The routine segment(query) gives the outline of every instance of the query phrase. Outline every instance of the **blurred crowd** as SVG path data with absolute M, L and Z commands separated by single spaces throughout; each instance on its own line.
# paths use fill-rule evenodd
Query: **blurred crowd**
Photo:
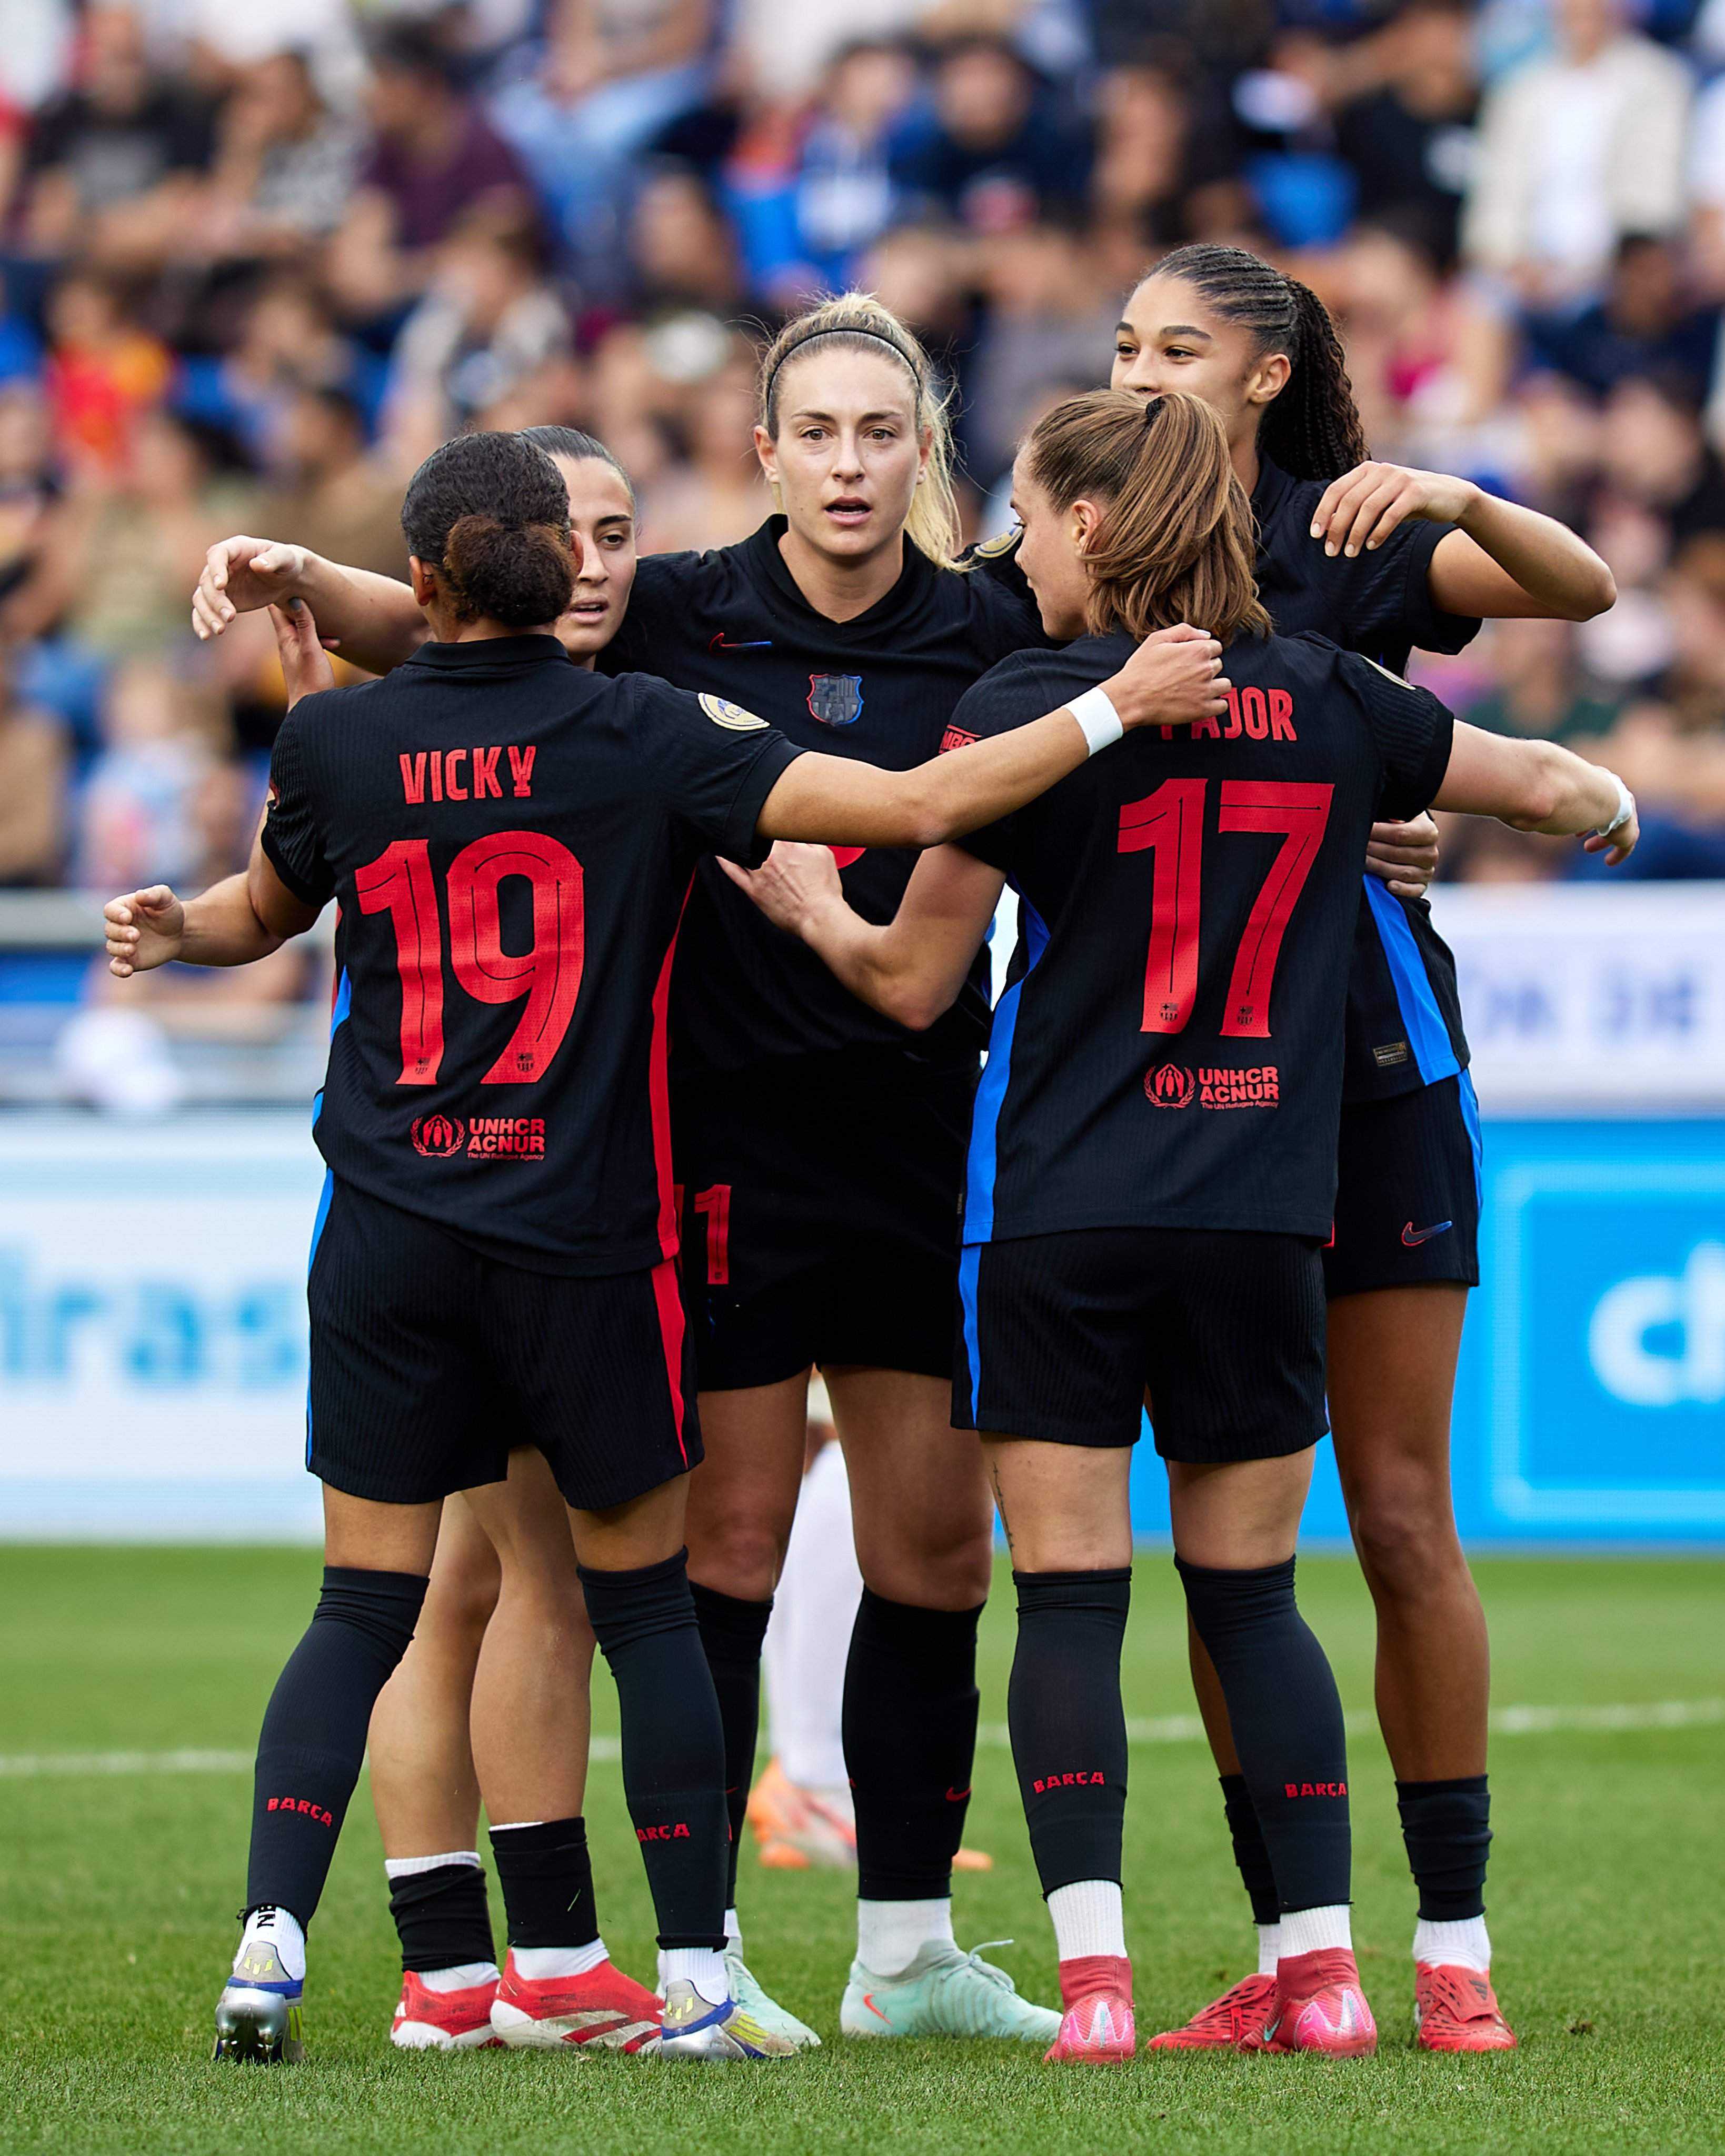
M 955 388 L 973 531 L 999 530 L 1013 442 L 1051 398 L 1106 378 L 1121 296 L 1158 252 L 1193 238 L 1251 245 L 1315 285 L 1337 315 L 1375 454 L 1464 474 L 1570 521 L 1610 562 L 1621 596 L 1595 623 L 1493 624 L 1457 660 L 1418 661 L 1422 677 L 1478 724 L 1605 745 L 1650 811 L 1645 874 L 1725 875 L 1725 0 L 6 0 L 0 49 L 0 886 L 201 883 L 242 860 L 283 695 L 267 623 L 252 617 L 217 646 L 192 643 L 187 599 L 207 543 L 234 529 L 268 532 L 384 572 L 405 572 L 396 511 L 405 475 L 454 429 L 559 422 L 598 432 L 636 476 L 648 548 L 714 546 L 746 535 L 769 506 L 750 448 L 757 340 L 810 295 L 854 283 L 875 290 L 929 341 Z M 1484 880 L 1574 873 L 1574 850 L 1482 828 L 1452 834 L 1446 872 Z

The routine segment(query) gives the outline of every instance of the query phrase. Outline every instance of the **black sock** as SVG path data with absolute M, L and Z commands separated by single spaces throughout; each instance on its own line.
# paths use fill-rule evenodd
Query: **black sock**
M 476 1963 L 495 1963 L 495 1956 L 484 1869 L 475 1864 L 449 1864 L 398 1877 L 390 1882 L 390 1907 L 401 1943 L 403 1970 L 422 1973 Z
M 1351 1842 L 1346 1782 L 1346 1747 L 1339 1697 L 1324 1650 L 1298 1612 L 1294 1591 L 1295 1562 L 1246 1570 L 1221 1570 L 1190 1565 L 1176 1558 L 1191 1614 L 1222 1685 L 1237 1753 L 1274 1872 L 1279 1907 L 1282 1912 L 1348 1903 L 1351 1891 Z
M 724 1734 L 726 1797 L 730 1838 L 726 1908 L 735 1906 L 738 1862 L 758 1738 L 762 1646 L 773 1603 L 741 1599 L 691 1581 L 691 1587 L 702 1644 L 715 1686 Z
M 1483 1894 L 1491 1835 L 1487 1776 L 1396 1784 L 1398 1804 L 1409 1865 L 1419 1889 L 1418 1916 L 1428 1921 L 1463 1921 L 1485 1913 Z
M 583 1818 L 576 1817 L 558 1821 L 490 1829 L 490 1842 L 506 1906 L 508 1942 L 511 1948 L 561 1948 L 588 1945 L 599 1938 L 591 1863 Z
M 1119 1665 L 1130 1601 L 1131 1568 L 1083 1572 L 1013 1573 L 1018 1604 L 1018 1634 L 1008 1696 L 1012 1747 L 1036 1866 L 1045 1897 L 1060 1887 L 1086 1879 L 1120 1881 L 1128 1758 Z
M 411 1640 L 428 1583 L 422 1575 L 326 1566 L 320 1599 L 308 1628 L 281 1672 L 265 1711 L 258 1749 L 247 1889 L 247 1910 L 268 1904 L 286 1909 L 305 1928 L 317 1907 L 347 1808 L 361 1768 L 372 1706 Z
M 1237 1867 L 1247 1892 L 1255 1925 L 1272 1925 L 1279 1922 L 1280 1910 L 1273 1868 L 1245 1776 L 1239 1774 L 1219 1777 Z
M 628 1571 L 579 1569 L 590 1622 L 617 1684 L 622 1725 L 622 1761 L 626 1802 L 640 1843 L 657 1917 L 660 1947 L 723 1949 L 728 1836 L 724 1794 L 724 1743 L 717 1701 L 702 1647 L 686 1573 L 686 1551 L 656 1564 Z
M 977 1630 L 982 1607 L 951 1613 L 888 1601 L 864 1587 L 848 1658 L 843 1701 L 843 1743 L 856 1817 L 860 1899 L 927 1901 L 950 1896 L 952 1861 L 962 1840 L 973 1765 L 979 1697 L 975 1681 Z

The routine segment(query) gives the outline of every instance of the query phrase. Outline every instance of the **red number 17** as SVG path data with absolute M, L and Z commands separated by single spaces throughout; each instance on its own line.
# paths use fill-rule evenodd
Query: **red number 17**
M 1218 820 L 1219 832 L 1281 833 L 1286 835 L 1250 911 L 1231 970 L 1220 1030 L 1224 1036 L 1268 1038 L 1271 993 L 1285 932 L 1323 839 L 1333 790 L 1330 784 L 1229 780 L 1221 782 Z M 1120 810 L 1117 851 L 1151 850 L 1155 856 L 1142 1031 L 1178 1034 L 1189 1024 L 1197 993 L 1205 779 L 1169 779 L 1149 796 Z

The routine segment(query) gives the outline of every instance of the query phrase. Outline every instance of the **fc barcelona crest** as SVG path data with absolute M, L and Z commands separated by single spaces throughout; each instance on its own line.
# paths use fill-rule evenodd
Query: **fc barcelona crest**
M 860 676 L 854 675 L 811 675 L 807 704 L 811 715 L 820 722 L 834 728 L 847 727 L 856 723 L 864 704 Z

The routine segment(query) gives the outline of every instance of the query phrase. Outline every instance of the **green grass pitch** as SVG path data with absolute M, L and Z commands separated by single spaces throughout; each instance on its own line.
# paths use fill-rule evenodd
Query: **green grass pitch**
M 850 1942 L 850 1882 L 841 1876 L 762 1873 L 746 1857 L 742 1904 L 756 1971 L 829 2041 L 813 2056 L 752 2068 L 509 2054 L 395 2055 L 385 2039 L 398 1978 L 376 1830 L 361 1788 L 312 1938 L 306 2063 L 297 2070 L 216 2069 L 208 2061 L 210 2010 L 232 1949 L 242 1881 L 249 1780 L 236 1772 L 88 1774 L 45 1754 L 250 1748 L 267 1688 L 311 1606 L 317 1560 L 306 1552 L 3 1549 L 0 1567 L 0 2150 L 213 2152 L 603 2152 L 756 2156 L 805 2151 L 1201 2151 L 1697 2150 L 1725 2145 L 1725 1893 L 1722 1893 L 1725 1722 L 1502 1734 L 1493 1747 L 1497 1831 L 1490 1899 L 1500 1990 L 1524 2041 L 1517 2055 L 1471 2060 L 1421 2056 L 1409 2049 L 1411 1890 L 1402 1862 L 1388 1766 L 1374 1736 L 1353 1741 L 1357 1938 L 1384 2041 L 1373 2061 L 1145 2056 L 1125 2069 L 1048 2071 L 1029 2047 L 839 2042 L 835 2015 Z M 1497 1703 L 1573 1708 L 1725 1697 L 1725 1570 L 1705 1562 L 1487 1561 L 1478 1568 L 1493 1625 Z M 1158 1741 L 1133 1750 L 1127 1901 L 1142 2029 L 1180 2019 L 1245 1966 L 1250 1932 L 1202 1745 Z M 1052 1998 L 1055 1967 L 1006 1753 L 996 1741 L 979 1756 L 969 1838 L 997 1856 L 992 1874 L 960 1877 L 957 1909 L 962 1941 L 1017 1940 L 994 1955 L 1034 1996 Z M 622 1964 L 651 1974 L 651 1917 L 614 1764 L 598 1765 L 588 1804 L 606 1938 Z M 1166 1558 L 1142 1560 L 1128 1650 L 1128 1713 L 1146 1719 L 1189 1712 L 1178 1595 Z M 1353 1567 L 1330 1558 L 1302 1566 L 1303 1597 L 1357 1716 L 1370 1705 L 1369 1608 Z M 1003 1723 L 1010 1598 L 999 1593 L 987 1620 L 983 1721 Z M 598 1727 L 615 1729 L 614 1699 L 601 1680 Z

